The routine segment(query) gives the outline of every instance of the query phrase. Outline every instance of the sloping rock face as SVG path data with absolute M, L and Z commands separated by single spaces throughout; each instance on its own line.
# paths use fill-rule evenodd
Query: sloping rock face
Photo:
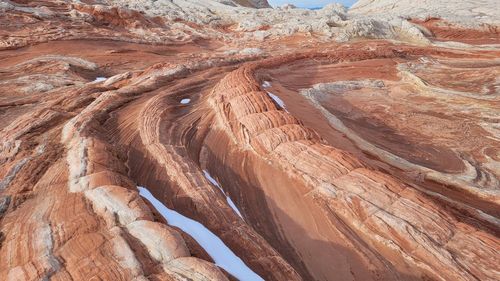
M 336 3 L 316 12 L 286 7 L 271 10 L 266 1 L 19 1 L 0 1 L 0 280 L 487 280 L 500 280 L 500 267 L 500 56 L 497 12 L 474 6 L 473 0 L 461 6 L 452 1 L 433 1 L 435 7 L 453 7 L 461 21 L 443 12 L 407 2 L 403 9 L 386 1 L 360 1 L 351 12 Z M 466 24 L 477 15 L 483 15 L 486 25 Z M 362 15 L 375 9 L 380 15 Z
M 236 0 L 235 3 L 242 6 L 257 8 L 270 8 L 270 6 L 267 0 Z

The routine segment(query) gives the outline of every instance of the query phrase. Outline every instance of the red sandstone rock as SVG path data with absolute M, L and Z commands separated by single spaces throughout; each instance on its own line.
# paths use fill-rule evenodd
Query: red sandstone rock
M 309 34 L 271 37 L 257 52 L 255 43 L 234 29 L 171 19 L 117 6 L 97 5 L 92 0 L 76 3 L 52 1 L 5 1 L 0 8 L 0 194 L 0 276 L 7 280 L 236 280 L 189 233 L 161 216 L 155 206 L 140 196 L 137 186 L 146 186 L 165 206 L 200 223 L 219 238 L 249 268 L 265 280 L 500 280 L 500 194 L 499 69 L 496 28 L 459 30 L 438 20 L 412 21 L 428 29 L 426 45 L 412 45 L 412 37 L 397 43 L 368 39 L 340 44 Z M 267 1 L 234 1 L 240 6 L 265 7 Z M 447 48 L 432 40 L 461 41 L 472 45 L 449 44 Z M 237 22 L 221 22 L 230 26 Z

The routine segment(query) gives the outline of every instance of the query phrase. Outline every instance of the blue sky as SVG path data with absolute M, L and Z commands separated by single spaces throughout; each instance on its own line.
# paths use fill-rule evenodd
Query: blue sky
M 352 5 L 357 0 L 303 0 L 268 0 L 269 3 L 273 6 L 279 5 L 286 4 L 288 3 L 293 4 L 298 7 L 321 7 L 327 4 L 336 2 L 341 3 L 348 7 Z

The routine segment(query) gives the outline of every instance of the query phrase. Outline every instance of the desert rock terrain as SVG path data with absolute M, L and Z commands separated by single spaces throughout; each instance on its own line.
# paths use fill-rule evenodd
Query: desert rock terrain
M 377 280 L 500 280 L 500 17 L 496 0 L 472 1 L 439 0 L 431 1 L 360 0 L 350 9 L 332 3 L 319 10 L 298 9 L 290 5 L 273 8 L 264 0 L 156 0 L 49 1 L 1 0 L 0 13 L 0 280 Z

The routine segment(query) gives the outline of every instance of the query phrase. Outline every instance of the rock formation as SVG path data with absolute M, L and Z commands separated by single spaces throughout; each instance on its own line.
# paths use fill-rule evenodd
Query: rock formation
M 500 55 L 499 16 L 492 1 L 432 1 L 360 1 L 350 10 L 336 3 L 314 12 L 289 6 L 274 9 L 265 1 L 136 1 L 17 1 L 0 1 L 0 271 L 1 280 L 469 280 L 500 280 Z

